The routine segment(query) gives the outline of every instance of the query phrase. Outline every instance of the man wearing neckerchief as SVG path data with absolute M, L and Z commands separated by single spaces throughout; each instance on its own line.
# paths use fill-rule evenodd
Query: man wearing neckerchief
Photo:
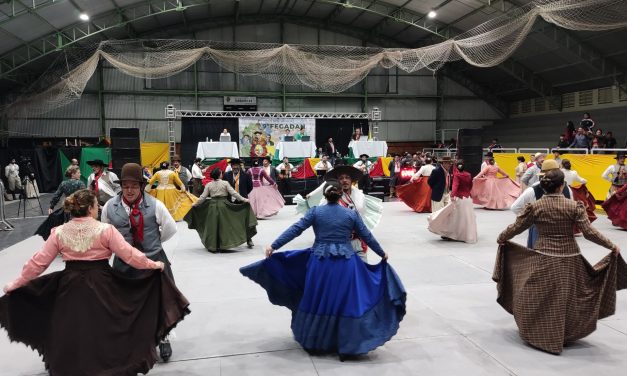
M 101 222 L 113 224 L 123 236 L 127 242 L 144 253 L 150 260 L 163 262 L 165 266 L 164 273 L 174 280 L 169 261 L 161 243 L 172 237 L 177 231 L 175 221 L 164 204 L 150 195 L 144 194 L 144 189 L 146 184 L 141 166 L 135 163 L 128 163 L 123 166 L 120 179 L 113 182 L 122 186 L 122 193 L 109 200 L 103 207 Z M 113 263 L 113 268 L 129 278 L 141 278 L 147 271 L 135 269 L 116 256 Z M 170 358 L 172 351 L 169 341 L 167 338 L 159 344 L 161 358 L 166 361 Z

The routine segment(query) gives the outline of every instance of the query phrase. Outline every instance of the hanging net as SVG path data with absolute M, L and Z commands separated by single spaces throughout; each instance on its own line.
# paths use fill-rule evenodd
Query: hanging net
M 13 117 L 32 117 L 66 105 L 80 98 L 87 83 L 96 70 L 100 60 L 104 60 L 127 75 L 145 79 L 157 79 L 172 76 L 187 69 L 200 60 L 211 60 L 224 69 L 241 75 L 258 76 L 285 85 L 304 85 L 319 92 L 341 92 L 363 80 L 371 70 L 377 67 L 389 68 L 396 67 L 408 73 L 424 69 L 435 71 L 448 62 L 463 60 L 476 67 L 493 67 L 505 61 L 521 44 L 539 18 L 563 28 L 573 30 L 599 31 L 627 27 L 627 0 L 537 0 L 476 27 L 456 37 L 431 46 L 413 49 L 373 48 L 346 46 L 291 45 L 187 40 L 137 40 L 105 41 L 90 47 L 68 49 L 30 89 L 10 105 L 7 112 Z

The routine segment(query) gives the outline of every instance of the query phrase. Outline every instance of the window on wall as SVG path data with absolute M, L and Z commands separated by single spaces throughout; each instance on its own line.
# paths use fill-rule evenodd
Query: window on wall
M 622 101 L 627 101 L 627 88 L 623 87 L 621 88 L 619 88 L 619 100 Z
M 520 102 L 513 102 L 511 103 L 510 104 L 510 114 L 512 115 L 516 115 L 520 113 Z
M 559 96 L 555 96 L 550 99 L 553 99 L 549 101 L 549 110 L 559 110 L 559 103 L 562 98 L 559 97 Z
M 532 100 L 529 99 L 521 101 L 521 113 L 530 113 L 532 108 L 531 101 Z
M 534 103 L 534 111 L 537 112 L 542 112 L 546 110 L 546 102 L 544 98 L 535 98 Z
M 589 106 L 593 104 L 593 90 L 586 90 L 588 91 L 583 91 L 579 92 L 578 99 L 578 105 L 581 106 Z
M 611 87 L 606 87 L 608 88 L 602 88 L 598 89 L 598 96 L 597 100 L 599 104 L 610 103 L 613 101 L 613 91 Z
M 562 96 L 562 107 L 565 108 L 571 108 L 575 106 L 575 93 L 567 93 Z

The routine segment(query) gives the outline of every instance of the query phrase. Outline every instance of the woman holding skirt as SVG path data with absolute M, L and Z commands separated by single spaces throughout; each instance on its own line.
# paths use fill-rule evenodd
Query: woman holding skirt
M 527 205 L 514 223 L 501 233 L 497 240 L 500 246 L 492 279 L 497 282 L 498 302 L 505 310 L 514 315 L 521 337 L 532 346 L 554 354 L 562 353 L 564 345 L 589 335 L 596 329 L 597 321 L 615 313 L 617 290 L 627 288 L 627 265 L 619 254 L 619 248 L 591 226 L 582 203 L 563 197 L 564 175 L 558 168 L 547 172 L 541 178 L 540 184 L 546 193 L 541 199 Z M 613 251 L 593 266 L 582 256 L 572 231 L 575 225 L 581 230 L 585 238 Z M 507 241 L 534 224 L 540 233 L 533 250 Z
M 113 226 L 97 221 L 98 205 L 95 192 L 81 189 L 65 200 L 65 208 L 70 211 L 73 218 L 70 222 L 55 228 L 41 250 L 25 264 L 20 277 L 4 288 L 6 295 L 0 298 L 0 326 L 6 329 L 11 340 L 24 343 L 40 353 L 50 375 L 134 375 L 148 372 L 157 361 L 156 346 L 188 312 L 188 302 L 164 273 L 152 273 L 139 280 L 130 280 L 121 276 L 110 268 L 108 261 L 113 253 L 137 269 L 164 269 L 164 263 L 151 261 L 140 251 L 130 246 Z M 67 265 L 64 270 L 39 277 L 54 260 L 59 253 Z
M 627 184 L 620 188 L 602 204 L 603 209 L 605 210 L 608 216 L 613 225 L 621 228 L 627 230 Z
M 472 177 L 470 173 L 464 170 L 464 165 L 463 160 L 459 160 L 453 170 L 453 178 L 451 196 L 451 203 L 428 217 L 429 224 L 428 229 L 446 240 L 453 240 L 462 241 L 468 243 L 477 243 L 477 226 L 473 203 L 470 197 L 470 192 L 472 188 Z
M 249 200 L 243 197 L 226 181 L 222 180 L 223 174 L 221 169 L 215 168 L 210 172 L 212 181 L 205 185 L 204 191 L 185 218 L 189 229 L 196 229 L 205 248 L 211 252 L 235 248 L 246 242 L 249 248 L 253 247 L 252 238 L 256 233 L 257 220 L 249 204 Z M 229 200 L 229 196 L 243 203 L 239 204 L 233 203 Z
M 474 203 L 482 206 L 486 209 L 505 210 L 509 208 L 520 194 L 521 189 L 519 185 L 511 180 L 507 174 L 495 164 L 495 160 L 490 157 L 486 166 L 474 179 L 471 194 Z M 505 178 L 498 178 L 496 173 L 504 174 Z
M 160 166 L 161 169 L 153 175 L 146 186 L 146 191 L 159 200 L 163 202 L 175 221 L 181 221 L 196 201 L 197 197 L 189 193 L 186 189 L 184 184 L 179 177 L 178 173 L 169 169 L 169 164 L 163 161 Z M 156 189 L 150 189 L 156 181 L 158 184 Z
M 431 189 L 428 183 L 428 179 L 435 167 L 432 163 L 432 158 L 427 158 L 424 165 L 412 176 L 409 183 L 396 187 L 397 197 L 407 205 L 414 211 L 420 213 L 432 213 L 431 202 Z
M 259 160 L 254 160 L 253 167 L 246 171 L 252 178 L 253 187 L 252 191 L 248 196 L 252 208 L 257 218 L 262 219 L 277 214 L 282 207 L 284 206 L 285 202 L 280 192 L 278 191 L 276 182 L 267 174 L 263 167 L 260 166 Z M 264 185 L 264 180 L 269 184 L 270 185 Z
M 261 285 L 267 292 L 270 301 L 274 304 L 288 307 L 292 312 L 291 328 L 296 341 L 311 354 L 337 352 L 342 360 L 347 356 L 367 353 L 391 339 L 396 333 L 405 313 L 406 292 L 397 275 L 387 261 L 387 256 L 355 211 L 345 208 L 338 204 L 342 191 L 338 181 L 330 180 L 323 191 L 328 204 L 311 208 L 302 219 L 287 230 L 270 246 L 266 248 L 266 259 L 239 269 L 242 274 Z M 355 253 L 350 241 L 353 230 L 384 260 L 376 265 L 365 264 Z M 312 226 L 315 234 L 315 241 L 310 249 L 272 253 Z

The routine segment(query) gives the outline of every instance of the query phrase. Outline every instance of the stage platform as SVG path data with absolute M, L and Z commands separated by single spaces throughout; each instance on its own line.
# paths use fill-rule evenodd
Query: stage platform
M 427 214 L 414 214 L 401 202 L 385 202 L 383 220 L 374 233 L 390 257 L 389 261 L 399 274 L 408 292 L 407 313 L 398 333 L 390 342 L 365 356 L 341 363 L 336 356 L 310 356 L 292 339 L 289 310 L 268 303 L 265 291 L 239 273 L 238 268 L 264 257 L 262 248 L 297 219 L 294 206 L 287 206 L 275 217 L 260 221 L 254 249 L 240 248 L 227 253 L 211 254 L 204 249 L 196 233 L 182 222 L 178 224 L 179 233 L 165 245 L 170 254 L 177 285 L 191 302 L 191 314 L 176 329 L 172 339 L 173 355 L 169 363 L 156 365 L 149 375 L 235 375 L 319 375 L 323 376 L 412 375 L 534 375 L 623 375 L 627 366 L 627 290 L 618 293 L 617 314 L 600 322 L 596 333 L 564 349 L 563 355 L 555 356 L 530 348 L 519 338 L 514 319 L 496 303 L 496 287 L 491 278 L 497 246 L 495 238 L 504 227 L 514 221 L 514 214 L 509 211 L 490 211 L 476 208 L 480 241 L 474 245 L 444 241 L 427 230 Z M 46 375 L 43 364 L 34 352 L 22 345 L 10 343 L 3 330 L 0 337 L 0 375 Z M 0 252 L 0 281 L 2 285 L 17 276 L 23 264 L 44 242 L 38 237 L 30 237 Z M 613 227 L 604 215 L 593 224 L 627 252 L 627 232 Z M 585 256 L 592 262 L 599 260 L 607 251 L 578 237 Z M 313 242 L 313 232 L 309 230 L 283 249 L 300 249 L 308 247 Z M 60 270 L 62 263 L 57 260 L 48 271 Z M 380 259 L 371 252 L 368 260 L 374 264 Z M 521 235 L 514 240 L 523 243 L 526 235 Z

